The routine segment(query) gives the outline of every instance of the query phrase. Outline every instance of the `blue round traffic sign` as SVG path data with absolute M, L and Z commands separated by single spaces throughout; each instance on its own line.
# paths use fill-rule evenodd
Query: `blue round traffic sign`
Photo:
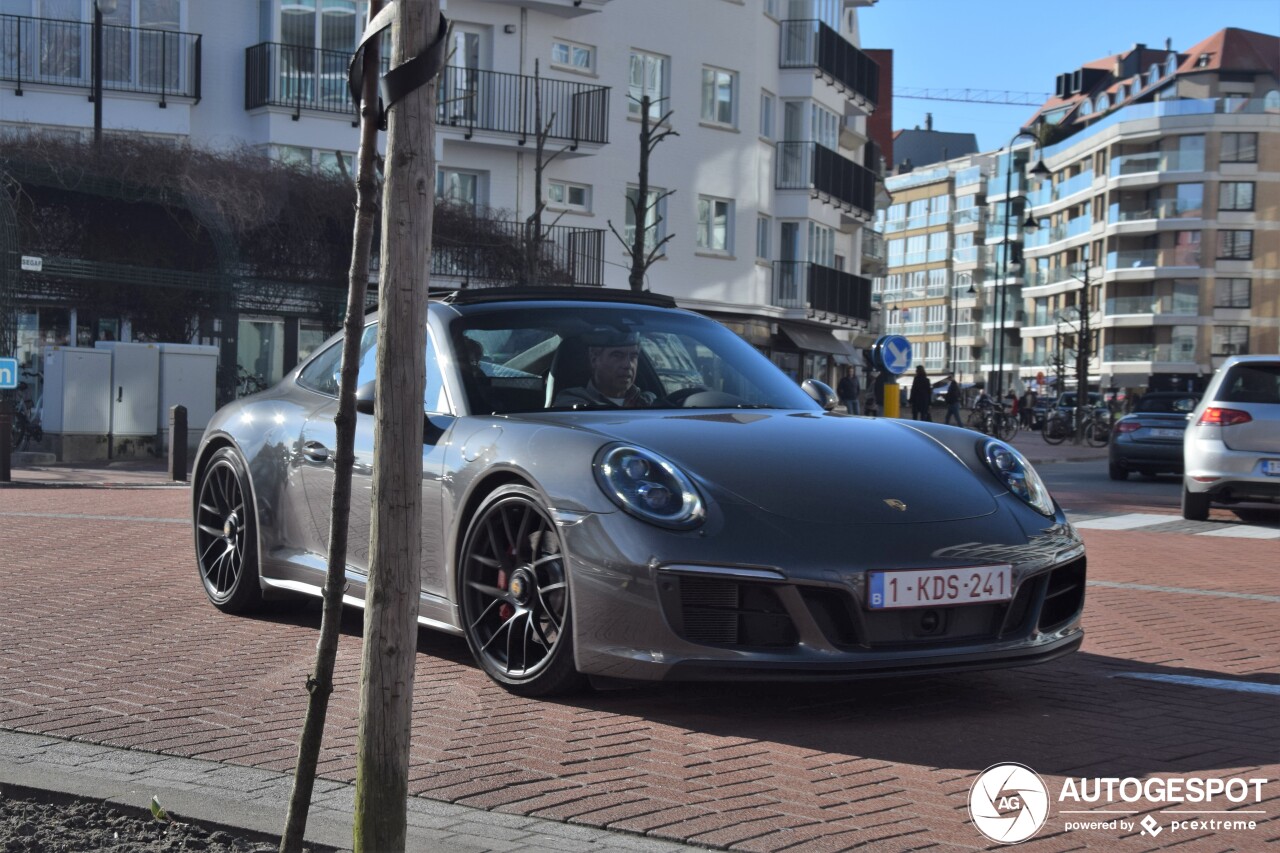
M 900 375 L 906 372 L 912 364 L 912 347 L 910 342 L 906 337 L 898 335 L 882 335 L 872 346 L 872 357 L 876 367 L 881 370 L 896 375 Z

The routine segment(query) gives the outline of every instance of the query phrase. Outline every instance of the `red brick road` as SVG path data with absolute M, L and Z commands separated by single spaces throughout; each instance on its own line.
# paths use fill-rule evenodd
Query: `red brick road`
M 1124 672 L 1155 672 L 1280 684 L 1280 550 L 1278 543 L 1161 533 L 1087 531 L 1091 579 L 1121 585 L 1090 588 L 1084 652 L 1039 668 L 821 686 L 680 686 L 602 693 L 553 703 L 512 698 L 476 671 L 461 640 L 423 631 L 419 644 L 411 790 L 421 796 L 743 850 L 838 850 L 866 843 L 873 850 L 958 850 L 988 847 L 967 818 L 966 797 L 977 773 L 995 762 L 1017 761 L 1037 770 L 1056 793 L 1064 777 L 1246 776 L 1270 779 L 1256 831 L 1164 833 L 1155 839 L 1112 831 L 1064 831 L 1064 817 L 1055 813 L 1025 850 L 1257 850 L 1280 837 L 1280 697 L 1117 677 Z M 225 617 L 206 603 L 193 567 L 184 490 L 0 490 L 0 726 L 151 751 L 290 770 L 319 620 L 316 606 L 289 607 L 258 618 Z M 346 782 L 354 779 L 360 617 L 352 614 L 342 639 L 321 775 Z

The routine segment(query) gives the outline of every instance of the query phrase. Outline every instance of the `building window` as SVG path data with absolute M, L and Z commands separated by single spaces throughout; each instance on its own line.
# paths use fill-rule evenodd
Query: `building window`
M 927 260 L 928 242 L 928 238 L 925 234 L 908 238 L 905 262 L 908 265 L 925 263 Z
M 765 215 L 758 215 L 757 219 L 756 242 L 756 257 L 759 259 L 769 259 L 771 256 L 771 225 L 772 221 L 770 217 Z
M 1254 210 L 1254 182 L 1224 182 L 1220 184 L 1219 210 L 1250 211 Z
M 644 214 L 645 226 L 645 234 L 644 247 L 647 252 L 651 252 L 665 236 L 665 220 L 666 197 L 662 189 L 652 189 L 648 192 Z M 633 244 L 636 225 L 636 219 L 634 206 L 639 189 L 633 186 L 627 188 L 626 195 L 624 236 L 629 247 Z
M 698 222 L 697 239 L 697 248 L 705 251 L 728 254 L 732 252 L 733 201 L 699 195 L 697 203 Z
M 1215 296 L 1214 307 L 1219 308 L 1251 308 L 1251 281 L 1247 278 L 1216 278 L 1214 292 Z
M 1218 235 L 1218 259 L 1248 260 L 1252 258 L 1252 240 L 1253 232 L 1248 230 L 1219 230 Z
M 1256 132 L 1241 132 L 1239 133 L 1222 133 L 1222 146 L 1220 158 L 1220 162 L 1257 163 L 1257 144 L 1258 136 Z
M 835 243 L 835 230 L 811 221 L 808 224 L 808 262 L 831 268 L 836 268 Z
M 590 73 L 595 71 L 595 48 L 591 46 L 560 39 L 556 39 L 552 41 L 551 61 L 553 65 L 583 72 Z
M 483 205 L 484 181 L 484 173 L 439 167 L 437 173 L 437 181 L 436 196 L 442 201 L 463 206 L 474 211 Z
M 813 102 L 811 116 L 811 138 L 828 149 L 837 150 L 839 146 L 839 129 L 841 119 L 836 113 Z
M 1212 350 L 1211 355 L 1220 356 L 1241 355 L 1249 353 L 1249 326 L 1214 326 L 1212 336 Z
M 774 123 L 775 97 L 772 93 L 762 90 L 760 101 L 760 112 L 759 135 L 766 139 L 774 140 Z
M 591 187 L 588 185 L 576 184 L 562 181 L 552 180 L 547 183 L 546 194 L 546 202 L 550 207 L 581 212 L 589 212 L 591 207 Z
M 659 119 L 664 114 L 663 105 L 668 96 L 669 58 L 655 54 L 633 50 L 630 55 L 629 88 L 628 110 L 630 115 L 640 116 L 642 98 L 646 96 L 651 100 L 649 114 L 652 119 Z
M 731 127 L 736 125 L 735 105 L 736 99 L 737 73 L 724 70 L 704 67 L 702 71 L 702 96 L 701 117 L 702 121 Z

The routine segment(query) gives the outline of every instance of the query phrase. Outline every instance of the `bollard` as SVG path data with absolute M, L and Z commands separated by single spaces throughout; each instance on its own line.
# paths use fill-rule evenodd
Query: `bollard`
M 187 459 L 188 449 L 188 437 L 187 410 L 185 406 L 179 405 L 170 406 L 169 423 L 168 471 L 171 481 L 186 481 L 188 469 Z
M 884 417 L 891 418 L 897 418 L 900 414 L 900 389 L 897 383 L 896 377 L 892 378 L 887 378 L 883 386 L 884 396 L 882 402 L 882 413 Z
M 11 482 L 12 414 L 12 401 L 5 396 L 0 395 L 0 482 L 6 483 Z

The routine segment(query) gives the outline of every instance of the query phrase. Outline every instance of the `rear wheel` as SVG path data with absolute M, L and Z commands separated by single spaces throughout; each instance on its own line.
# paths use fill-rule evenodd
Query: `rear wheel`
M 459 565 L 459 597 L 463 627 L 473 655 L 488 675 L 508 690 L 522 696 L 545 696 L 566 693 L 581 687 L 585 680 L 575 669 L 568 573 L 560 532 L 534 490 L 515 484 L 499 488 L 480 505 L 465 534 Z
M 1183 484 L 1181 508 L 1184 519 L 1200 521 L 1207 520 L 1211 502 L 1208 494 L 1190 492 Z
M 1012 441 L 1018 430 L 1018 422 L 1014 416 L 1007 414 L 1000 415 L 996 425 L 999 438 L 1004 441 Z
M 1092 420 L 1086 424 L 1085 431 L 1086 442 L 1093 447 L 1101 447 L 1106 446 L 1109 440 L 1110 430 L 1106 424 L 1096 420 Z
M 1127 480 L 1129 471 L 1121 465 L 1114 462 L 1110 462 L 1108 472 L 1111 480 L 1120 481 Z
M 1046 443 L 1054 445 L 1060 444 L 1067 438 L 1067 429 L 1065 419 L 1058 417 L 1054 417 L 1047 420 L 1042 430 L 1042 436 Z
M 256 518 L 244 463 L 232 448 L 223 448 L 214 454 L 196 485 L 195 533 L 197 561 L 204 588 L 211 602 L 222 611 L 230 613 L 246 612 L 256 608 L 263 602 L 258 572 Z

